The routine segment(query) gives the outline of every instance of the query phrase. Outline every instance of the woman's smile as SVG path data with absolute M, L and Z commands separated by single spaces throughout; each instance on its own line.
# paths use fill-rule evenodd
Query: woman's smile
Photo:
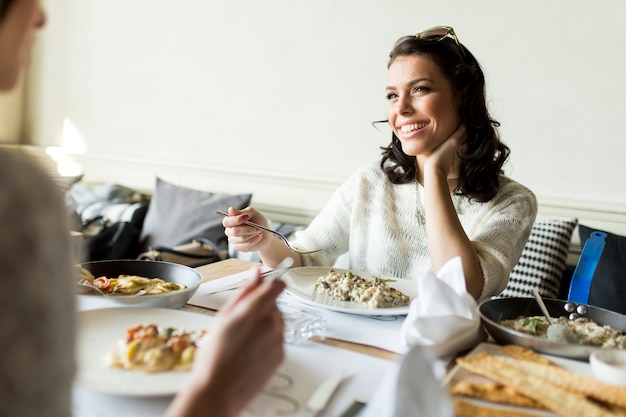
M 411 136 L 418 135 L 423 132 L 425 128 L 429 125 L 429 122 L 411 122 L 402 125 L 397 129 L 403 137 L 407 137 Z

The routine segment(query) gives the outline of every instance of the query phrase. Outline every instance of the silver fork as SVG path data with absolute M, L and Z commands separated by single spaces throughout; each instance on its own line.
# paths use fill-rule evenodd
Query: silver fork
M 275 237 L 283 241 L 288 248 L 292 251 L 296 253 L 303 254 L 308 254 L 318 252 L 322 249 L 306 251 L 299 250 L 291 246 L 288 240 L 285 236 L 278 232 L 250 221 L 246 221 L 243 223 L 249 226 L 254 227 L 271 234 Z M 216 213 L 226 217 L 230 217 L 227 213 L 217 210 Z

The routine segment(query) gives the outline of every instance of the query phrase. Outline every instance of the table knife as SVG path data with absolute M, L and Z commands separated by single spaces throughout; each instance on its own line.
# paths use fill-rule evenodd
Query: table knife
M 293 265 L 294 261 L 291 257 L 287 257 L 273 269 L 267 270 L 260 275 L 264 277 L 264 281 L 269 281 L 280 277 L 287 269 Z M 227 291 L 232 289 L 236 289 L 241 287 L 250 281 L 251 277 L 245 277 L 231 283 L 216 287 L 214 285 L 211 289 L 202 291 L 201 294 L 204 295 L 209 295 L 220 292 Z
M 338 416 L 341 417 L 353 417 L 357 416 L 366 405 L 366 403 L 362 401 L 359 401 L 355 400 L 343 413 Z
M 306 405 L 307 408 L 310 412 L 309 417 L 317 417 L 323 412 L 336 390 L 342 382 L 345 372 L 343 369 L 342 371 L 325 380 L 314 392 L 309 399 Z

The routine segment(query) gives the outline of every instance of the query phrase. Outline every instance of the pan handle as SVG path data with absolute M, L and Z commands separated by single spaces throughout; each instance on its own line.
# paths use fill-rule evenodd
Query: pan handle
M 571 280 L 568 297 L 568 301 L 586 305 L 588 302 L 590 288 L 594 273 L 605 245 L 606 233 L 595 231 L 590 234 L 589 238 L 585 243 Z

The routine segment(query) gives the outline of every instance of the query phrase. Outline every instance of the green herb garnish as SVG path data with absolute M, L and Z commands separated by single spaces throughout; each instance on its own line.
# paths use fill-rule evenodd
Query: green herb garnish
M 524 327 L 528 328 L 531 334 L 536 335 L 537 333 L 537 327 L 541 322 L 542 320 L 538 318 L 526 318 L 523 323 Z

